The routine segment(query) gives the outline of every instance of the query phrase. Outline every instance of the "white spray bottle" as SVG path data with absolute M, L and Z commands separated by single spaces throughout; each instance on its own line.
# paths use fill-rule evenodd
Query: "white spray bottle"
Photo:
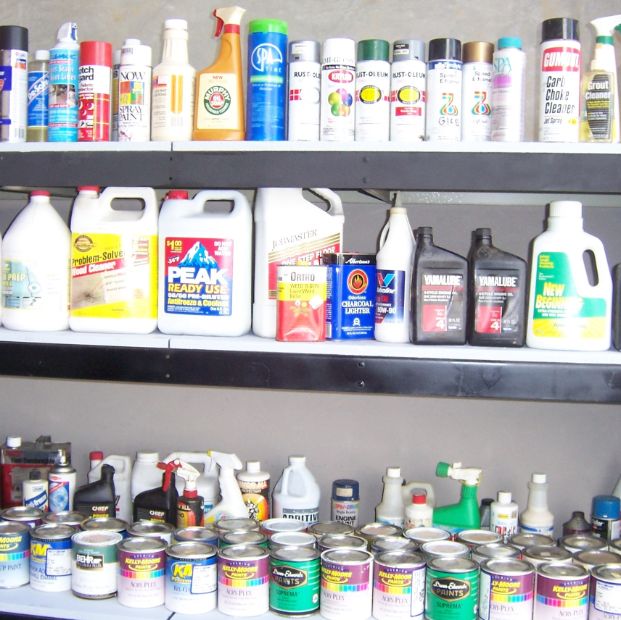
M 202 526 L 204 522 L 203 499 L 198 493 L 196 482 L 201 473 L 190 464 L 176 458 L 172 463 L 175 468 L 175 474 L 184 481 L 183 494 L 178 498 L 177 507 L 177 527 L 181 528 L 197 526 Z
M 192 452 L 178 451 L 170 454 L 164 459 L 165 463 L 178 460 L 194 465 L 202 465 L 202 471 L 199 467 L 200 476 L 197 480 L 197 489 L 203 500 L 203 509 L 206 514 L 216 505 L 219 499 L 219 493 L 217 469 L 216 464 L 207 452 Z M 176 484 L 178 492 L 181 495 L 183 491 L 183 481 L 177 477 Z
M 239 458 L 234 454 L 222 453 L 210 450 L 208 454 L 219 467 L 219 478 L 220 490 L 222 499 L 214 508 L 205 515 L 205 523 L 215 522 L 222 518 L 249 518 L 248 508 L 244 502 L 240 489 L 235 476 L 235 470 L 241 470 L 243 465 Z

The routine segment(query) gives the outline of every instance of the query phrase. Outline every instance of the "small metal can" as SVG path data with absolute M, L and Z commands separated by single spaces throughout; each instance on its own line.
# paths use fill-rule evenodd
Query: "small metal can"
M 73 527 L 79 529 L 83 521 L 87 519 L 87 516 L 80 512 L 76 511 L 60 511 L 55 513 L 51 512 L 46 513 L 43 518 L 43 523 L 48 523 L 68 525 Z
M 548 563 L 537 566 L 536 587 L 536 595 L 534 607 L 534 620 L 561 620 L 570 616 L 574 620 L 586 620 L 588 613 L 589 575 L 586 569 L 575 564 L 555 563 Z
M 308 527 L 308 532 L 314 535 L 318 540 L 325 535 L 349 535 L 354 533 L 354 528 L 350 525 L 341 521 L 329 521 L 325 522 L 318 522 Z
M 466 545 L 471 550 L 480 545 L 502 542 L 502 536 L 498 533 L 487 530 L 479 529 L 472 529 L 468 530 L 464 530 L 458 533 L 455 540 Z
M 218 546 L 219 539 L 219 535 L 214 525 L 206 525 L 204 526 L 190 526 L 183 528 L 176 529 L 173 534 L 173 540 L 177 542 L 199 542 L 216 546 Z
M 375 555 L 386 552 L 401 550 L 413 552 L 418 550 L 418 545 L 413 541 L 402 536 L 380 536 L 375 538 L 371 544 L 371 550 Z
M 572 559 L 572 554 L 564 548 L 556 546 L 532 546 L 525 548 L 522 552 L 522 559 L 529 561 L 535 567 L 545 563 L 571 563 Z
M 269 612 L 269 557 L 266 549 L 255 545 L 235 545 L 218 550 L 218 610 L 224 614 L 240 617 L 260 615 Z
M 121 533 L 104 530 L 90 530 L 75 533 L 72 537 L 72 564 L 71 587 L 73 593 L 80 598 L 93 599 L 103 599 L 115 596 L 117 589 L 118 555 L 117 545 L 124 539 Z
M 367 540 L 361 537 L 353 535 L 349 535 L 327 534 L 320 538 L 317 543 L 318 550 L 322 552 L 328 549 L 343 548 L 349 548 L 366 550 L 368 545 Z
M 127 532 L 130 537 L 137 537 L 157 539 L 163 540 L 166 544 L 170 544 L 172 540 L 172 535 L 174 528 L 170 524 L 161 522 L 155 522 L 147 520 L 140 520 L 135 522 L 128 528 Z
M 268 539 L 277 532 L 306 531 L 307 525 L 300 520 L 287 518 L 273 518 L 263 521 L 260 525 L 261 531 L 266 535 Z
M 493 559 L 497 560 L 506 559 L 518 559 L 521 557 L 521 553 L 519 549 L 511 545 L 500 542 L 498 543 L 493 543 L 477 546 L 471 552 L 471 559 L 480 564 L 484 561 Z
M 71 589 L 71 536 L 75 533 L 75 529 L 69 525 L 44 524 L 34 528 L 31 535 L 30 546 L 30 584 L 33 589 L 41 591 L 52 592 L 67 591 Z
M 122 534 L 124 538 L 126 536 L 129 525 L 126 521 L 113 517 L 101 517 L 97 518 L 89 518 L 82 522 L 81 529 L 85 531 L 108 531 Z
M 378 554 L 375 558 L 373 574 L 373 617 L 379 620 L 409 620 L 413 618 L 422 618 L 424 611 L 425 589 L 425 560 L 421 554 L 407 550 L 397 550 Z
M 480 579 L 479 616 L 480 620 L 531 620 L 533 611 L 535 580 L 535 572 L 532 565 L 525 561 L 512 558 L 505 559 L 492 559 L 483 561 L 481 565 Z
M 269 547 L 273 550 L 285 547 L 302 547 L 315 548 L 317 540 L 313 534 L 306 532 L 281 532 L 273 534 L 269 542 Z
M 355 535 L 359 536 L 367 540 L 369 550 L 374 539 L 380 536 L 401 536 L 403 533 L 402 528 L 395 525 L 375 522 L 364 525 L 356 530 L 355 531 Z
M 578 552 L 573 555 L 573 563 L 582 566 L 588 571 L 594 566 L 608 564 L 617 564 L 621 563 L 621 555 L 615 552 L 603 549 L 604 550 L 585 550 Z
M 29 583 L 29 565 L 31 528 L 25 523 L 0 521 L 0 588 L 16 588 Z
M 250 518 L 224 518 L 219 520 L 214 524 L 221 538 L 226 533 L 234 532 L 258 531 L 260 527 L 259 523 L 255 520 Z
M 608 545 L 607 545 L 606 541 L 590 534 L 575 534 L 571 535 L 565 536 L 560 539 L 560 546 L 562 547 L 571 553 L 576 553 L 583 550 L 595 550 L 606 549 Z
M 589 605 L 589 620 L 609 620 L 621 617 L 621 564 L 607 564 L 609 565 L 596 566 L 591 569 Z
M 320 587 L 320 563 L 319 554 L 316 549 L 308 547 L 283 547 L 271 551 L 270 560 L 269 608 L 279 614 L 299 617 L 312 614 L 319 609 Z
M 517 533 L 510 538 L 509 543 L 522 551 L 527 547 L 534 546 L 555 546 L 556 544 L 552 537 L 546 535 L 533 533 Z
M 43 511 L 37 508 L 30 506 L 16 506 L 7 508 L 0 513 L 0 520 L 23 523 L 27 524 L 31 529 L 42 524 L 44 515 Z
M 415 528 L 410 528 L 404 532 L 404 536 L 412 540 L 420 545 L 430 541 L 449 540 L 451 535 L 448 531 L 441 528 L 429 527 L 417 527 Z
M 249 544 L 256 545 L 267 548 L 268 544 L 268 540 L 266 536 L 259 531 L 242 531 L 240 532 L 230 532 L 223 535 L 220 539 L 220 548 L 221 548 L 233 545 L 244 544 Z
M 370 552 L 362 550 L 342 548 L 325 550 L 321 555 L 321 588 L 320 599 L 321 615 L 329 620 L 366 620 L 372 613 L 372 573 L 373 557 Z
M 448 540 L 440 540 L 438 541 L 430 541 L 421 545 L 421 550 L 424 556 L 428 561 L 435 558 L 469 558 L 470 554 L 469 548 L 464 544 L 456 541 Z
M 426 579 L 425 617 L 429 620 L 474 620 L 477 614 L 479 578 L 479 566 L 471 560 L 464 558 L 452 558 L 440 557 L 428 561 Z
M 166 564 L 165 543 L 161 538 L 129 537 L 118 544 L 119 573 L 118 578 L 118 602 L 125 606 L 135 608 L 149 608 L 163 605 L 165 601 L 165 570 Z

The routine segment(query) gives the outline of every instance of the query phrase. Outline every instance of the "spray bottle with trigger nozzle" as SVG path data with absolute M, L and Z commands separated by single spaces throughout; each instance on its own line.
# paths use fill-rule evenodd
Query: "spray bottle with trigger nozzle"
M 249 518 L 249 512 L 243 498 L 235 476 L 235 470 L 243 469 L 243 464 L 235 454 L 222 453 L 210 450 L 208 454 L 215 462 L 219 468 L 219 481 L 221 497 L 221 501 L 211 510 L 205 516 L 205 522 L 210 523 L 215 522 L 222 518 Z
M 175 458 L 172 462 L 176 475 L 185 481 L 183 493 L 178 499 L 177 506 L 177 527 L 181 528 L 193 526 L 202 526 L 204 522 L 203 499 L 198 493 L 196 486 L 196 482 L 200 474 L 198 470 L 188 463 Z
M 460 498 L 457 503 L 445 506 L 435 507 L 433 511 L 433 525 L 446 529 L 454 533 L 467 529 L 480 529 L 480 516 L 477 492 L 482 470 L 477 468 L 464 468 L 460 462 L 451 464 L 439 461 L 436 468 L 436 476 L 443 478 L 450 478 L 461 482 L 461 489 Z

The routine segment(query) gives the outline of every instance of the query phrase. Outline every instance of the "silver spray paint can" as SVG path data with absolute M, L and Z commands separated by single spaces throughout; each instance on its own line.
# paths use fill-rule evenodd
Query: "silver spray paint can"
M 288 141 L 319 141 L 320 104 L 321 76 L 320 53 L 320 45 L 317 41 L 307 40 L 290 41 L 289 48 L 288 112 Z
M 28 30 L 24 27 L 12 25 L 0 26 L 0 142 L 26 142 L 28 91 Z

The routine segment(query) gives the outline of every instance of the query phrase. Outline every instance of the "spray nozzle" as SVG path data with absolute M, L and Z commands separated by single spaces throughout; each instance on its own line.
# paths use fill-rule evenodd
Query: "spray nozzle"
M 613 15 L 594 19 L 590 22 L 596 31 L 597 39 L 597 43 L 602 43 L 613 44 L 614 29 L 620 29 L 621 23 L 621 15 Z
M 184 491 L 196 491 L 196 482 L 201 473 L 194 467 L 188 463 L 179 459 L 175 459 L 167 463 L 163 468 L 161 463 L 158 463 L 158 467 L 167 471 L 169 465 L 174 472 L 185 481 Z
M 449 478 L 460 481 L 467 486 L 478 486 L 482 472 L 482 470 L 478 468 L 467 468 L 463 467 L 461 462 L 458 462 L 451 464 L 444 462 L 438 462 L 436 469 L 436 476 L 443 478 Z
M 165 462 L 161 462 L 157 463 L 157 468 L 164 470 L 164 482 L 162 486 L 162 491 L 167 492 L 169 488 L 171 483 L 172 475 L 181 465 L 181 461 L 172 461 L 167 463 Z
M 222 453 L 210 450 L 209 449 L 208 455 L 219 465 L 221 469 L 227 469 L 238 470 L 243 468 L 243 465 L 239 458 L 234 454 Z
M 57 455 L 55 460 L 56 464 L 61 466 L 65 466 L 69 464 L 67 456 L 65 449 L 61 448 L 59 448 L 57 452 Z
M 237 6 L 227 7 L 214 9 L 213 14 L 217 21 L 215 36 L 217 38 L 221 36 L 223 28 L 225 32 L 234 32 L 239 33 L 239 27 L 241 23 L 241 20 L 245 12 L 244 8 Z
M 57 42 L 68 42 L 70 41 L 77 42 L 78 37 L 77 30 L 77 24 L 72 22 L 67 22 L 61 25 L 57 33 Z

